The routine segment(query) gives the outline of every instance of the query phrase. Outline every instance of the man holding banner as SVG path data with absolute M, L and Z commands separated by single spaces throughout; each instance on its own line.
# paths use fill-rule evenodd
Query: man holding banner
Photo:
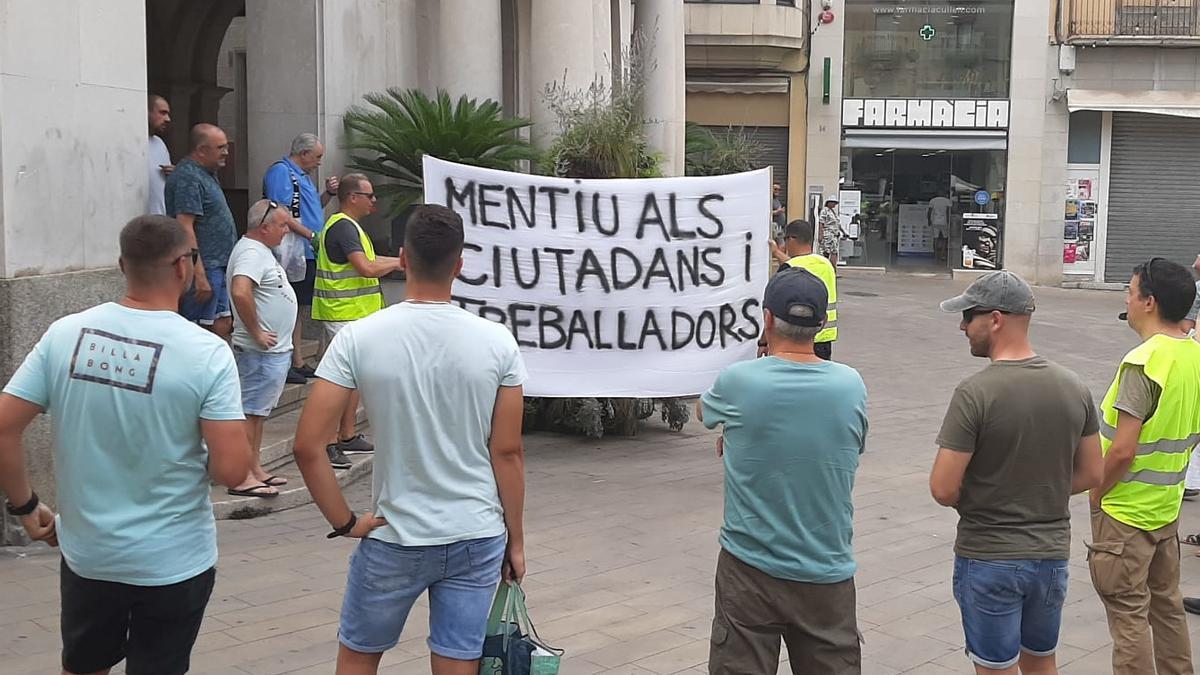
M 725 506 L 716 579 L 716 613 L 712 628 L 709 667 L 711 674 L 778 672 L 781 639 L 787 644 L 792 672 L 798 675 L 842 675 L 861 672 L 855 600 L 851 491 L 867 433 L 865 384 L 855 369 L 817 357 L 813 341 L 824 325 L 828 299 L 824 283 L 805 269 L 789 269 L 776 274 L 767 285 L 763 304 L 768 357 L 728 365 L 701 399 L 696 413 L 707 428 L 724 427 L 718 448 L 725 465 Z
M 832 346 L 838 335 L 837 318 L 837 292 L 836 271 L 832 263 L 825 256 L 813 253 L 814 231 L 812 224 L 804 220 L 795 220 L 788 224 L 784 232 L 785 242 L 782 250 L 773 240 L 770 244 L 773 257 L 782 264 L 781 269 L 789 267 L 806 269 L 820 279 L 826 287 L 828 295 L 828 303 L 826 324 L 816 336 L 814 344 L 814 350 L 817 356 L 825 360 L 831 360 Z M 766 348 L 765 338 L 759 341 L 760 352 Z

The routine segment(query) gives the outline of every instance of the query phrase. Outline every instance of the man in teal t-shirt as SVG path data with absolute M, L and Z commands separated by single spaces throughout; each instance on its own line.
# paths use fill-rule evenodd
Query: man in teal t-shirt
M 59 319 L 51 325 L 0 394 L 0 489 L 32 538 L 61 546 L 61 615 L 64 671 L 74 673 L 104 672 L 124 659 L 129 673 L 186 673 L 190 654 L 214 582 L 217 554 L 215 525 L 209 496 L 210 477 L 233 487 L 249 472 L 250 452 L 244 429 L 238 376 L 230 347 L 219 338 L 175 313 L 179 297 L 190 287 L 197 254 L 180 224 L 164 216 L 140 216 L 122 229 L 120 265 L 128 283 L 125 298 Z M 53 429 L 58 516 L 38 501 L 22 463 L 21 434 L 40 413 L 48 413 Z
M 781 639 L 787 643 L 793 673 L 841 675 L 860 672 L 860 653 L 856 626 L 851 491 L 867 431 L 865 384 L 853 368 L 816 357 L 812 340 L 825 324 L 828 294 L 823 283 L 807 270 L 793 268 L 776 274 L 767 285 L 763 304 L 768 357 L 727 366 L 700 400 L 699 415 L 707 428 L 724 425 L 719 446 L 725 465 L 725 505 L 716 582 L 716 608 L 709 663 L 711 672 L 727 672 L 776 673 Z

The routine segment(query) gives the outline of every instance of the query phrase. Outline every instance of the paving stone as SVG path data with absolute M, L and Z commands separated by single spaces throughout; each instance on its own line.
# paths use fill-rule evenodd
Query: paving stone
M 545 641 L 567 649 L 563 675 L 705 673 L 713 604 L 713 579 L 722 506 L 722 467 L 714 452 L 714 433 L 693 422 L 676 434 L 651 419 L 634 438 L 583 439 L 542 433 L 527 436 L 527 589 L 531 613 Z M 938 313 L 937 302 L 960 291 L 963 283 L 891 275 L 841 280 L 842 290 L 875 293 L 874 297 L 845 295 L 837 356 L 860 371 L 868 385 L 871 429 L 854 491 L 859 625 L 865 634 L 863 674 L 970 672 L 951 586 L 956 514 L 932 502 L 927 483 L 937 429 L 955 384 L 985 364 L 969 356 L 955 318 Z M 193 674 L 330 674 L 337 652 L 336 627 L 352 540 L 325 540 L 328 525 L 312 505 L 249 520 L 220 522 L 218 578 L 193 658 Z M 0 669 L 6 674 L 57 672 L 60 643 L 57 632 L 59 552 L 38 546 L 0 551 Z M 1137 338 L 1113 317 L 1123 304 L 1120 293 L 1037 289 L 1039 310 L 1033 321 L 1035 348 L 1078 373 L 1099 401 L 1121 356 Z M 1086 500 L 1076 497 L 1072 504 L 1072 556 L 1059 659 L 1063 675 L 1091 675 L 1110 671 L 1109 636 L 1103 610 L 1091 586 L 1082 543 L 1090 537 Z M 423 598 L 414 608 L 398 646 L 385 656 L 380 672 L 390 675 L 428 674 L 428 603 Z M 1184 593 L 1200 595 L 1200 559 L 1186 554 L 1181 566 Z M 371 504 L 368 481 L 347 488 L 349 502 L 362 509 Z M 1182 530 L 1200 531 L 1200 503 L 1184 503 Z M 1200 620 L 1192 619 L 1193 645 L 1200 645 Z M 791 673 L 784 651 L 778 672 Z

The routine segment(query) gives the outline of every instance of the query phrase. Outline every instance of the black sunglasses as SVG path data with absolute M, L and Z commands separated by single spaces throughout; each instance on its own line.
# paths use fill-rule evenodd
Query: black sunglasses
M 1154 282 L 1152 274 L 1152 266 L 1157 261 L 1166 260 L 1162 257 L 1153 257 L 1142 266 L 1145 274 L 1146 282 L 1147 282 L 1141 290 L 1145 293 L 1150 296 L 1156 297 L 1155 293 Z
M 962 319 L 964 323 L 971 323 L 976 317 L 989 314 L 995 311 L 997 311 L 1003 314 L 1011 314 L 1003 310 L 987 309 L 975 307 L 963 310 L 962 313 Z
M 272 211 L 276 208 L 278 208 L 278 204 L 274 201 L 270 201 L 268 206 L 257 226 L 257 227 L 261 227 L 266 221 Z
M 195 265 L 199 257 L 199 250 L 194 248 L 181 255 L 171 261 L 170 266 L 177 264 L 181 260 L 190 256 L 192 265 Z
M 360 192 L 354 192 L 350 194 L 365 196 L 365 197 L 372 201 L 376 201 L 377 197 L 374 193 Z

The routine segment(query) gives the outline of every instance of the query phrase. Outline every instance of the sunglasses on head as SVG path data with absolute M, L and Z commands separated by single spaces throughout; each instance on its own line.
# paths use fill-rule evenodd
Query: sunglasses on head
M 278 204 L 274 201 L 270 201 L 268 207 L 259 222 L 257 227 L 261 227 L 266 221 L 269 216 L 274 209 L 278 208 Z

